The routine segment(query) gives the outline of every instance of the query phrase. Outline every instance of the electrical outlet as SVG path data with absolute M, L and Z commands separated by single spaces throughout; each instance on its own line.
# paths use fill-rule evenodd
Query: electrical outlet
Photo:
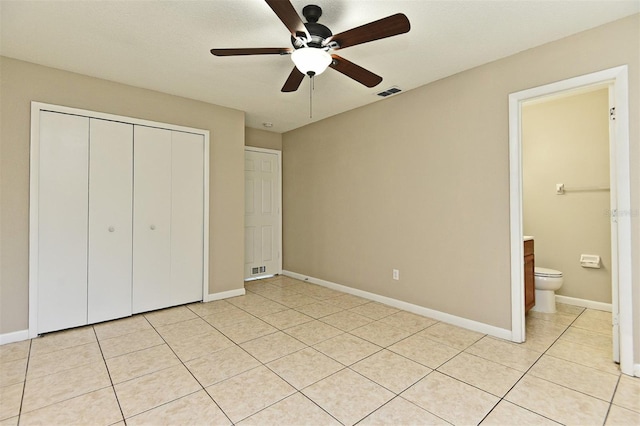
M 398 269 L 394 269 L 393 268 L 392 273 L 393 280 L 399 280 L 399 271 Z

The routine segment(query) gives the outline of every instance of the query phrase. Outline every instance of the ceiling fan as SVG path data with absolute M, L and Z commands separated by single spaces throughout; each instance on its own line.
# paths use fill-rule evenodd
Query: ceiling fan
M 330 67 L 368 87 L 373 87 L 382 81 L 382 77 L 343 58 L 332 52 L 348 47 L 405 33 L 410 30 L 410 24 L 408 18 L 402 13 L 395 14 L 335 35 L 325 26 L 317 22 L 322 14 L 322 9 L 316 5 L 308 5 L 304 7 L 302 12 L 307 22 L 303 23 L 289 0 L 265 0 L 278 17 L 290 31 L 292 47 L 278 48 L 245 48 L 211 49 L 211 53 L 216 56 L 265 55 L 286 55 L 291 54 L 295 66 L 281 90 L 283 92 L 292 92 L 298 89 L 304 78 L 305 74 L 311 77 L 321 74 L 326 68 Z

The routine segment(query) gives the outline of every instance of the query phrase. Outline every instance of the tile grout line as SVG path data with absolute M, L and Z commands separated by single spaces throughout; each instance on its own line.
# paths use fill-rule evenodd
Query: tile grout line
M 25 376 L 22 389 L 20 404 L 18 412 L 18 416 L 17 426 L 19 426 L 22 418 L 22 410 L 24 401 L 26 386 L 27 378 L 27 374 L 29 369 L 29 365 L 31 360 L 31 354 L 33 339 L 29 339 L 29 347 L 27 355 L 27 363 L 25 367 Z
M 91 326 L 102 357 L 103 362 L 109 378 L 111 384 L 111 388 L 118 404 L 118 408 L 119 408 L 122 419 L 125 425 L 126 426 L 127 422 L 119 399 L 117 394 L 115 390 L 115 386 L 108 366 L 99 340 L 94 326 Z

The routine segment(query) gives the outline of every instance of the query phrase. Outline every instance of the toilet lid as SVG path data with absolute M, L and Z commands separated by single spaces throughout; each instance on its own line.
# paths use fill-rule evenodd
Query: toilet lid
M 540 267 L 535 267 L 535 271 L 534 274 L 535 276 L 544 277 L 561 277 L 563 276 L 562 272 L 552 269 Z

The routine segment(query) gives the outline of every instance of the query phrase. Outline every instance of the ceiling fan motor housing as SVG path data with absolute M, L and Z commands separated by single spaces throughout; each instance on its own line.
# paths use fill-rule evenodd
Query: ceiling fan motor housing
M 333 35 L 329 28 L 317 22 L 322 14 L 322 9 L 316 5 L 308 5 L 303 8 L 302 14 L 308 22 L 304 24 L 311 37 L 311 41 L 306 43 L 308 47 L 320 48 L 324 47 L 324 41 Z M 307 34 L 298 34 L 297 38 L 292 36 L 291 39 L 293 46 L 297 49 L 304 47 L 304 43 L 299 38 L 305 39 Z

